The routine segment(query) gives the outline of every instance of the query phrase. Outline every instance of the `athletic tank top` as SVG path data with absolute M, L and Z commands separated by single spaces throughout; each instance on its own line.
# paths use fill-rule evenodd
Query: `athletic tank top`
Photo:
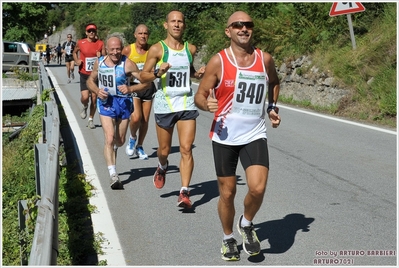
M 79 66 L 79 72 L 88 75 L 92 72 L 95 60 L 97 59 L 97 51 L 101 52 L 104 45 L 104 44 L 102 40 L 97 40 L 93 42 L 89 42 L 86 38 L 78 41 L 78 45 L 80 49 L 79 53 L 79 57 L 82 61 L 84 63 Z
M 131 61 L 135 62 L 137 66 L 140 71 L 142 70 L 147 57 L 148 52 L 147 50 L 145 54 L 140 54 L 137 52 L 135 44 L 131 44 L 130 47 L 131 47 L 131 51 L 128 57 Z M 136 78 L 135 77 L 134 83 L 140 83 L 140 81 Z
M 214 90 L 215 96 L 218 100 L 219 107 L 215 114 L 213 123 L 211 127 L 210 138 L 219 143 L 230 145 L 240 145 L 249 143 L 260 138 L 266 138 L 265 110 L 265 106 L 268 89 L 268 78 L 264 64 L 263 54 L 259 49 L 255 48 L 255 60 L 249 67 L 238 67 L 235 60 L 234 54 L 230 48 L 234 58 L 234 62 L 228 57 L 225 49 L 218 53 L 222 63 L 222 74 L 220 82 Z
M 190 50 L 189 52 L 188 42 L 184 42 L 184 46 L 182 50 L 173 50 L 166 45 L 164 41 L 160 41 L 163 50 L 162 59 L 156 64 L 159 66 L 164 62 L 170 63 L 172 67 L 158 80 L 158 88 L 154 100 L 154 113 L 161 114 L 190 110 L 197 110 L 197 109 L 194 103 L 194 94 L 191 86 L 190 71 L 190 67 L 193 59 Z
M 123 55 L 120 61 L 117 65 L 112 67 L 108 67 L 105 63 L 106 56 L 101 56 L 99 59 L 98 72 L 98 76 L 99 88 L 109 88 L 109 94 L 124 97 L 130 97 L 132 94 L 123 94 L 118 90 L 117 86 L 122 85 L 129 85 L 129 78 L 125 72 L 125 65 L 127 57 Z
M 65 51 L 67 56 L 72 56 L 72 53 L 76 45 L 77 44 L 73 41 L 68 41 L 70 42 L 64 42 L 63 46 L 62 47 Z

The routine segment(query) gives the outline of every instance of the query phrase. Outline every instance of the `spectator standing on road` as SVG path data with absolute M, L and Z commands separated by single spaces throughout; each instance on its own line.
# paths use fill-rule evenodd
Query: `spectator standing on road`
M 75 63 L 79 66 L 80 82 L 81 98 L 81 102 L 83 105 L 80 115 L 83 120 L 87 117 L 87 111 L 90 100 L 90 105 L 88 125 L 89 129 L 94 129 L 95 127 L 93 120 L 96 110 L 96 101 L 97 97 L 95 93 L 89 91 L 86 82 L 93 69 L 94 63 L 100 55 L 105 55 L 104 41 L 95 39 L 97 32 L 97 27 L 94 23 L 86 24 L 85 31 L 86 29 L 86 38 L 78 40 L 77 44 L 73 51 L 73 56 Z
M 106 56 L 102 56 L 94 62 L 94 66 L 92 72 L 87 80 L 87 84 L 92 94 L 98 96 L 97 101 L 97 105 L 100 119 L 104 133 L 105 140 L 104 151 L 104 155 L 111 179 L 110 183 L 111 189 L 120 189 L 124 187 L 116 171 L 116 166 L 117 148 L 123 146 L 129 123 L 129 119 L 133 110 L 132 93 L 137 90 L 141 90 L 149 85 L 147 84 L 140 84 L 129 86 L 130 76 L 132 75 L 139 79 L 139 70 L 136 64 L 122 54 L 123 44 L 121 37 L 111 35 L 106 42 Z M 109 89 L 106 92 L 105 88 Z
M 76 46 L 76 42 L 72 40 L 72 34 L 68 34 L 67 37 L 67 41 L 64 42 L 62 46 L 62 52 L 64 53 L 66 69 L 67 69 L 68 83 L 71 83 L 71 78 L 72 80 L 75 78 L 74 75 L 74 68 L 75 62 L 73 58 L 73 51 Z
M 195 96 L 195 102 L 198 108 L 215 114 L 210 133 L 212 141 L 214 160 L 220 196 L 218 203 L 218 212 L 224 234 L 222 245 L 222 260 L 239 260 L 240 256 L 234 236 L 233 227 L 235 212 L 234 200 L 236 192 L 236 170 L 239 157 L 245 171 L 248 191 L 244 199 L 244 211 L 237 223 L 238 232 L 243 236 L 243 251 L 252 256 L 260 253 L 260 242 L 257 236 L 252 222 L 263 201 L 269 172 L 269 160 L 266 130 L 266 113 L 264 108 L 267 95 L 268 103 L 267 114 L 273 128 L 278 127 L 281 121 L 276 105 L 279 94 L 279 81 L 272 56 L 268 53 L 254 47 L 252 41 L 254 24 L 250 16 L 245 12 L 237 11 L 229 17 L 225 31 L 230 40 L 230 47 L 222 50 L 211 58 L 207 65 L 206 71 Z
M 156 91 L 155 83 L 150 83 L 148 88 L 144 91 L 133 93 L 134 110 L 131 116 L 129 125 L 130 133 L 129 139 L 125 151 L 128 156 L 135 154 L 142 160 L 149 159 L 143 148 L 143 143 L 148 130 L 149 119 L 152 105 L 152 101 Z M 126 55 L 129 59 L 136 63 L 136 64 L 141 71 L 146 60 L 149 47 L 148 43 L 149 33 L 148 26 L 141 24 L 136 27 L 134 34 L 135 41 L 136 42 L 124 47 L 122 54 Z M 136 78 L 133 82 L 134 84 L 141 83 Z M 139 132 L 137 138 L 137 130 Z
M 60 66 L 62 62 L 62 48 L 60 42 L 56 48 L 57 55 L 57 59 L 58 63 Z
M 181 187 L 177 205 L 184 208 L 191 208 L 192 206 L 189 196 L 189 185 L 191 180 L 194 164 L 192 152 L 192 146 L 195 138 L 196 128 L 196 119 L 199 114 L 194 103 L 194 93 L 191 87 L 190 77 L 201 78 L 206 67 L 201 67 L 197 73 L 193 65 L 193 58 L 196 52 L 196 46 L 182 40 L 183 33 L 186 27 L 184 15 L 179 11 L 172 11 L 167 15 L 164 27 L 168 33 L 166 39 L 151 46 L 148 52 L 147 59 L 141 74 L 141 82 L 148 82 L 160 77 L 160 81 L 154 100 L 154 113 L 155 117 L 158 142 L 159 146 L 157 152 L 159 163 L 153 178 L 153 182 L 156 188 L 161 189 L 165 183 L 165 177 L 169 164 L 167 159 L 171 149 L 172 135 L 176 123 L 179 138 L 181 159 L 180 164 Z M 153 72 L 153 70 L 156 65 L 161 66 Z

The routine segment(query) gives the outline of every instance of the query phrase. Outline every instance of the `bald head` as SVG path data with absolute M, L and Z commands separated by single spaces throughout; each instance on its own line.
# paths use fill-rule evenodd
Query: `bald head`
M 252 21 L 252 18 L 246 13 L 242 11 L 238 11 L 234 13 L 229 17 L 229 18 L 227 22 L 226 28 L 227 27 L 233 22 L 240 21 Z
M 167 22 L 172 19 L 175 18 L 180 18 L 183 22 L 184 24 L 185 22 L 185 18 L 183 13 L 177 10 L 172 10 L 174 11 L 169 12 L 166 17 L 166 22 Z
M 135 30 L 135 34 L 137 34 L 139 32 L 148 32 L 148 27 L 146 25 L 142 24 L 141 24 L 137 26 Z

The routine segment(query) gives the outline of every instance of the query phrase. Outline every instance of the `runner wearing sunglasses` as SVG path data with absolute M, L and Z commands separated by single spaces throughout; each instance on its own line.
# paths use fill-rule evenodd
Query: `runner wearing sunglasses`
M 105 55 L 105 51 L 104 42 L 95 38 L 97 34 L 97 27 L 94 23 L 86 24 L 85 31 L 86 29 L 86 38 L 78 40 L 77 44 L 73 51 L 73 57 L 76 64 L 79 68 L 80 79 L 81 101 L 83 106 L 80 115 L 83 120 L 87 117 L 87 110 L 90 101 L 89 119 L 88 124 L 89 129 L 94 129 L 95 125 L 93 119 L 97 107 L 96 103 L 97 97 L 95 93 L 90 93 L 86 83 L 89 76 L 93 70 L 94 63 L 100 55 Z
M 246 12 L 238 11 L 231 15 L 224 32 L 230 39 L 230 47 L 221 51 L 212 57 L 208 63 L 204 76 L 199 85 L 195 98 L 195 102 L 198 108 L 215 114 L 211 128 L 210 135 L 212 141 L 214 160 L 220 195 L 218 203 L 218 213 L 222 225 L 223 237 L 221 252 L 223 260 L 232 261 L 240 260 L 240 256 L 233 230 L 233 226 L 235 215 L 235 207 L 234 203 L 237 181 L 236 170 L 239 158 L 245 171 L 248 191 L 243 201 L 244 206 L 243 211 L 237 222 L 237 228 L 243 239 L 243 250 L 251 256 L 259 254 L 261 249 L 260 243 L 252 222 L 263 201 L 266 187 L 269 169 L 269 158 L 266 131 L 266 119 L 267 115 L 273 128 L 278 127 L 281 121 L 276 105 L 279 93 L 279 81 L 272 56 L 253 46 L 252 41 L 254 24 L 250 16 Z M 266 97 L 270 105 L 265 109 Z

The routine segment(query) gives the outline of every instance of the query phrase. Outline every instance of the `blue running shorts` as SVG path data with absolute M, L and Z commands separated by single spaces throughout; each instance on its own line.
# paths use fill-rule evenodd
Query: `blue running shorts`
M 133 104 L 132 97 L 127 97 L 115 96 L 109 95 L 106 103 L 104 104 L 103 104 L 101 99 L 97 97 L 97 109 L 99 114 L 103 116 L 107 116 L 112 118 L 115 119 L 129 119 L 131 114 L 133 111 Z

